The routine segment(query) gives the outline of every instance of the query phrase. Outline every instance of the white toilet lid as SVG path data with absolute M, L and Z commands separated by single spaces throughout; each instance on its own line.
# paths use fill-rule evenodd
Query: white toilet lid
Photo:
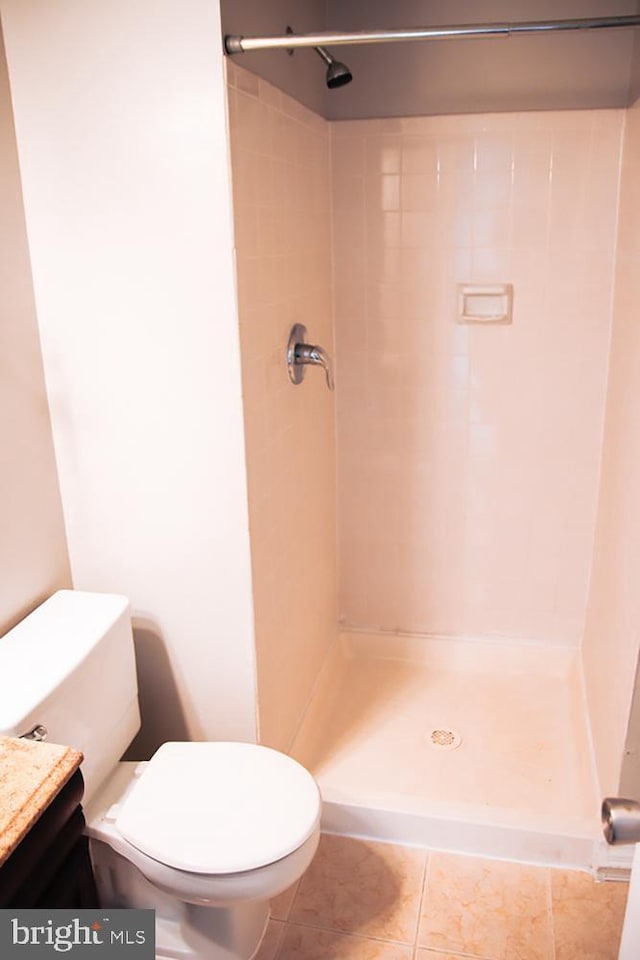
M 118 813 L 115 825 L 123 837 L 139 850 L 165 865 L 195 873 L 219 874 L 246 871 L 275 862 L 300 847 L 313 833 L 320 815 L 320 795 L 313 776 L 292 758 L 266 747 L 240 742 L 166 743 L 154 754 Z

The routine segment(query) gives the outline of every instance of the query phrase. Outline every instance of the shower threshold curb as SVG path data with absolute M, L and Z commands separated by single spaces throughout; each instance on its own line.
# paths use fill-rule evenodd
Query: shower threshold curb
M 492 823 L 467 818 L 463 819 L 417 812 L 386 809 L 380 806 L 362 805 L 324 799 L 323 803 L 322 828 L 324 832 L 488 858 L 598 872 L 609 863 L 606 844 L 597 832 L 565 830 L 557 832 L 535 826 Z

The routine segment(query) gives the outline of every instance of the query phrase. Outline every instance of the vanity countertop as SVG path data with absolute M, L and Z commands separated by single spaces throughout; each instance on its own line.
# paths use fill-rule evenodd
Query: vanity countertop
M 81 753 L 67 746 L 0 736 L 0 866 L 9 857 L 49 804 L 78 768 L 83 758 Z

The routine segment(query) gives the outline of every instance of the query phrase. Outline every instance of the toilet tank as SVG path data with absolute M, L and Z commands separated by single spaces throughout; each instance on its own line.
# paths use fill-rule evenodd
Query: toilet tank
M 85 781 L 85 799 L 89 798 L 120 758 L 140 727 L 136 671 L 128 600 L 124 596 L 64 590 L 57 592 L 0 639 L 0 735 L 23 736 L 38 726 L 45 727 L 48 742 L 68 745 L 84 753 L 82 770 Z

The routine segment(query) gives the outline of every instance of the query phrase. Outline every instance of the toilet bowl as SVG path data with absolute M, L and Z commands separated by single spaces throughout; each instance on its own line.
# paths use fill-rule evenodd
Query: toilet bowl
M 270 748 L 242 742 L 164 743 L 148 763 L 120 763 L 86 810 L 87 827 L 100 901 L 106 907 L 143 907 L 151 905 L 156 909 L 156 948 L 159 956 L 182 958 L 206 956 L 212 960 L 247 960 L 257 951 L 269 917 L 269 901 L 297 881 L 312 860 L 319 841 L 320 797 L 314 778 L 296 761 Z
M 318 788 L 311 774 L 294 760 L 273 749 L 248 742 L 164 743 L 148 762 L 134 763 L 118 761 L 141 727 L 129 605 L 126 597 L 60 590 L 5 635 L 0 646 L 0 673 L 13 679 L 0 706 L 0 733 L 18 737 L 38 727 L 53 742 L 70 744 L 83 752 L 84 810 L 99 899 L 101 907 L 154 909 L 156 916 L 156 956 L 162 960 L 249 960 L 257 953 L 268 919 L 270 899 L 294 883 L 310 863 L 318 844 L 321 803 Z

